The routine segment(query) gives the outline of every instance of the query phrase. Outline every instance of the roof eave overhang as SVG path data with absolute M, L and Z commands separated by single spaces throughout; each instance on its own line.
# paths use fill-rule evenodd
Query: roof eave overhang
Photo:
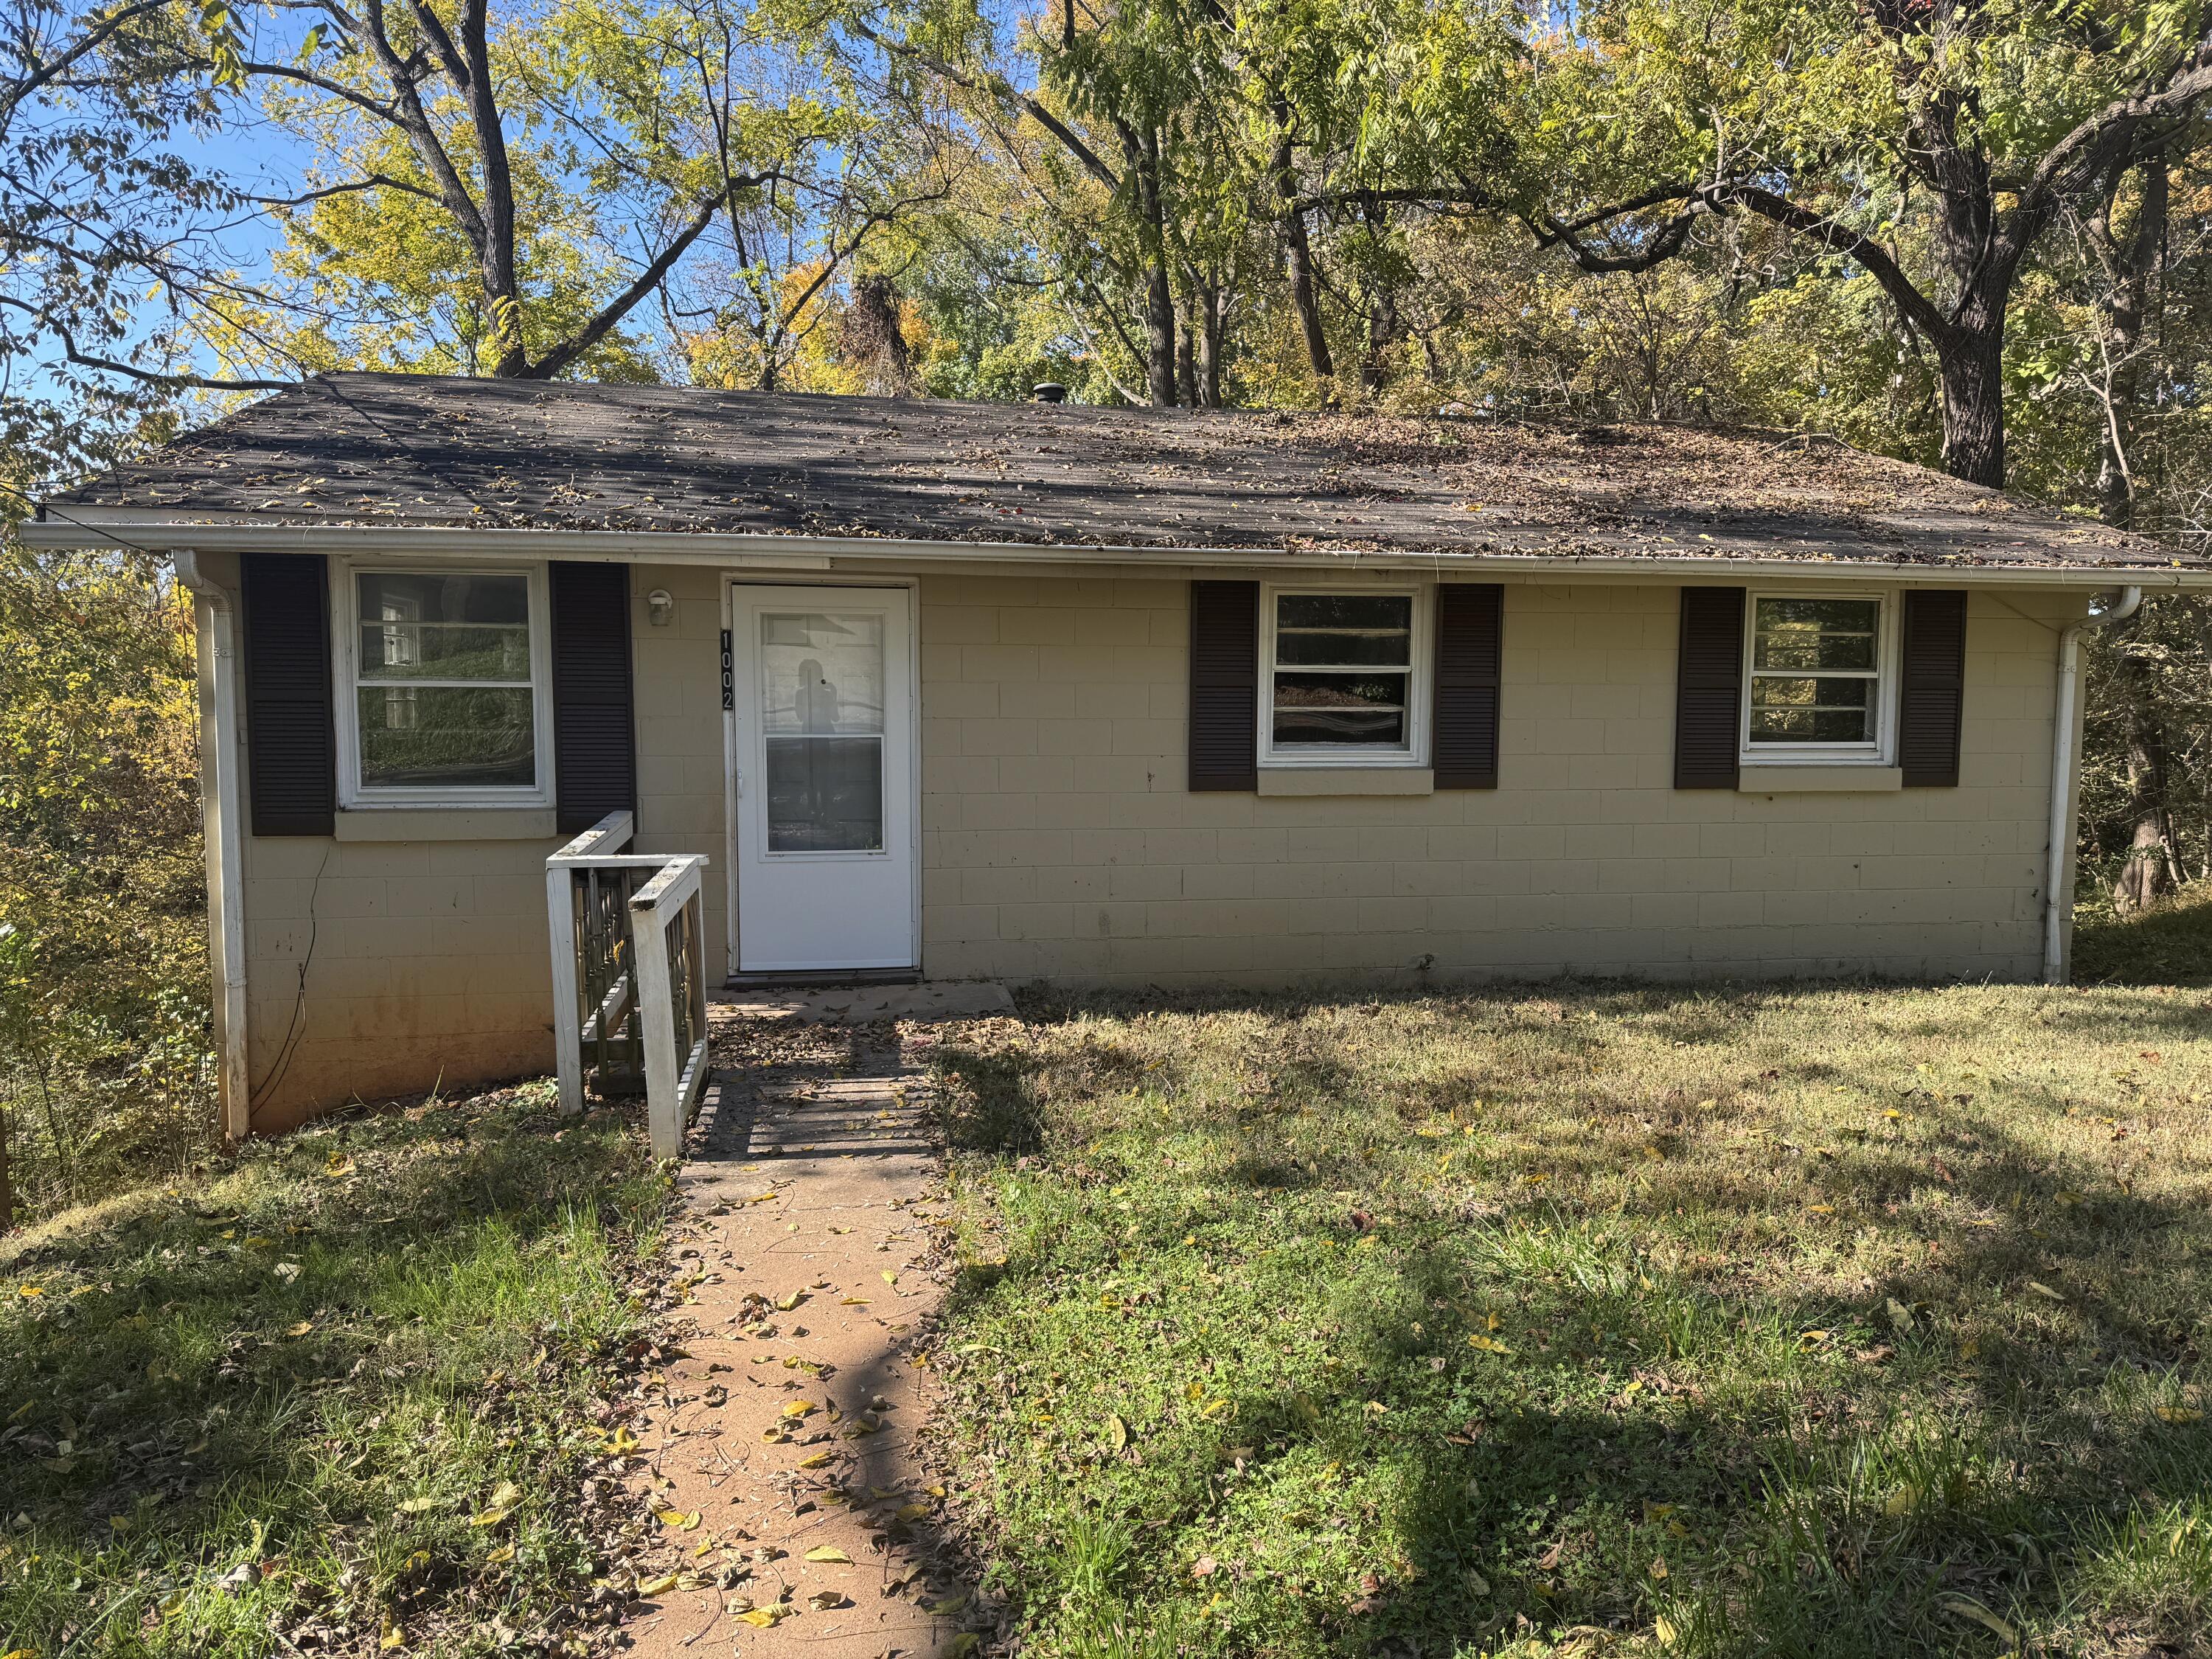
M 2127 583 L 2156 588 L 2212 589 L 2212 567 L 2094 562 L 1914 561 L 1850 556 L 1790 556 L 1747 550 L 1696 554 L 1634 553 L 1434 552 L 1353 548 L 1273 548 L 1036 542 L 984 542 L 740 532 L 623 531 L 392 524 L 300 525 L 215 518 L 177 520 L 139 508 L 47 507 L 40 519 L 16 526 L 25 545 L 45 549 L 131 548 L 148 552 L 296 552 L 373 556 L 533 560 L 550 557 L 738 568 L 824 569 L 915 564 L 1148 568 L 1167 573 L 1193 568 L 1282 567 L 1474 574 L 1650 578 L 1656 574 L 1717 579 L 1747 572 L 1927 585 L 1984 584 L 2101 588 Z

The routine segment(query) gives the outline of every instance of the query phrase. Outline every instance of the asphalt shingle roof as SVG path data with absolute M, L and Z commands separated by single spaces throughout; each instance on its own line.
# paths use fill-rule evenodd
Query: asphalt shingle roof
M 283 525 L 474 526 L 1152 547 L 1375 550 L 1448 554 L 1769 557 L 1909 563 L 2205 568 L 2205 561 L 1827 440 L 1677 427 L 1538 425 L 1467 417 L 1129 410 L 348 374 L 319 378 L 263 399 L 50 501 L 50 510 L 127 508 L 158 520 Z

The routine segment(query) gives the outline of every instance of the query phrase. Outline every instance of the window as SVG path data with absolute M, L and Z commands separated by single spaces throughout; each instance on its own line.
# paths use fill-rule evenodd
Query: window
M 1407 763 L 1419 752 L 1425 696 L 1420 607 L 1413 592 L 1270 591 L 1266 614 L 1266 671 L 1262 676 L 1261 758 L 1278 764 Z
M 1889 679 L 1888 604 L 1882 597 L 1812 597 L 1754 595 L 1751 611 L 1744 737 L 1744 758 L 1753 760 L 1881 758 L 1886 744 L 1887 683 Z
M 539 737 L 549 728 L 544 582 L 539 572 L 401 569 L 351 569 L 341 586 L 341 658 L 351 678 L 350 696 L 340 699 L 345 804 L 365 805 L 428 802 L 533 805 L 550 800 L 550 781 Z
M 758 620 L 767 806 L 767 851 L 771 854 L 883 851 L 886 678 L 884 616 L 879 613 L 823 614 L 762 611 Z

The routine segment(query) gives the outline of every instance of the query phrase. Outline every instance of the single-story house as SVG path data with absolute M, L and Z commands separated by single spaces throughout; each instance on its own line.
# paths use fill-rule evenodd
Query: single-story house
M 212 929 L 228 1126 L 274 1128 L 343 1101 L 545 1071 L 552 1051 L 545 860 L 572 835 L 627 808 L 641 852 L 707 854 L 705 975 L 712 981 L 874 974 L 1132 986 L 1425 983 L 1550 975 L 2063 976 L 2079 709 L 2072 666 L 2081 627 L 2152 589 L 2212 586 L 2205 562 L 1834 442 L 1777 434 L 1318 414 L 1108 410 L 339 374 L 277 393 L 42 505 L 31 543 L 167 552 L 198 599 Z

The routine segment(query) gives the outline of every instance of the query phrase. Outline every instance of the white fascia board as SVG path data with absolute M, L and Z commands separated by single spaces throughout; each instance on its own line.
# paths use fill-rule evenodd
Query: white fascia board
M 1924 564 L 1830 557 L 1421 552 L 1325 548 L 1287 551 L 1269 548 L 978 542 L 702 532 L 611 531 L 391 524 L 279 525 L 214 516 L 186 522 L 161 516 L 158 509 L 48 507 L 44 518 L 18 525 L 16 533 L 27 547 L 64 549 L 126 546 L 143 550 L 255 551 L 517 560 L 557 558 L 734 568 L 816 570 L 921 564 L 1115 567 L 1162 572 L 1218 568 L 1401 571 L 1488 579 L 1513 576 L 1727 580 L 1740 576 L 1794 576 L 1939 586 L 1966 585 L 2106 589 L 2125 582 L 2154 589 L 2212 590 L 2212 568 L 2021 564 Z

